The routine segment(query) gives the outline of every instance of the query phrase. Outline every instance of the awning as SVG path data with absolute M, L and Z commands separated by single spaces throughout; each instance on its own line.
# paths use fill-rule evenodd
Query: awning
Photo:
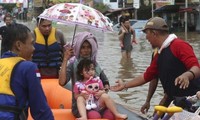
M 164 6 L 154 10 L 154 13 L 174 13 L 179 12 L 180 6 L 178 5 L 166 5 Z
M 0 0 L 0 3 L 8 4 L 9 3 L 13 3 L 11 4 L 16 3 L 23 3 L 23 0 Z
M 193 12 L 198 11 L 196 9 L 192 8 L 182 8 L 178 11 L 181 13 L 182 12 Z
M 120 14 L 122 10 L 123 11 L 130 10 L 134 10 L 136 8 L 131 7 L 129 8 L 122 8 L 114 9 L 110 9 L 103 13 L 105 15 L 109 15 L 115 13 Z

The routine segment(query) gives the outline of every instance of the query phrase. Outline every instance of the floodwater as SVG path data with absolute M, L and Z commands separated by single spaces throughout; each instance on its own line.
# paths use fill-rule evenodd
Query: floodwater
M 94 33 L 97 38 L 99 46 L 99 49 L 97 59 L 109 79 L 111 85 L 114 85 L 116 80 L 121 79 L 128 81 L 132 80 L 135 77 L 143 73 L 148 66 L 151 60 L 151 57 L 152 49 L 148 41 L 144 40 L 138 40 L 138 44 L 133 44 L 132 58 L 129 60 L 122 60 L 121 57 L 121 53 L 118 38 L 117 32 L 109 33 L 104 33 L 100 31 L 91 30 L 83 29 L 78 28 L 76 32 L 82 31 L 86 30 L 91 32 Z M 163 91 L 161 86 L 160 83 L 151 101 L 151 107 L 148 113 L 144 115 L 140 112 L 140 108 L 145 102 L 148 91 L 148 82 L 147 84 L 137 87 L 128 89 L 128 91 L 114 92 L 109 92 L 110 96 L 112 97 L 114 101 L 121 104 L 140 115 L 144 117 L 146 117 L 152 115 L 153 111 L 153 106 L 158 104 L 163 95 Z M 192 45 L 197 56 L 200 61 L 200 34 L 194 32 L 192 33 L 188 32 L 188 39 L 187 41 Z M 54 25 L 58 28 L 62 30 L 68 42 L 71 40 L 74 32 L 74 27 L 62 25 Z M 35 28 L 35 23 L 26 23 L 28 22 L 24 23 L 26 25 L 31 29 Z M 177 33 L 178 37 L 185 39 L 184 38 L 184 33 Z

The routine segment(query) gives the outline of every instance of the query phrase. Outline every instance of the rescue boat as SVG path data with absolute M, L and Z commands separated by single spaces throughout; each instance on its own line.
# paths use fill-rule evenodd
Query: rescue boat
M 71 91 L 64 88 L 59 85 L 58 80 L 59 79 L 42 79 L 41 82 L 41 84 L 47 99 L 47 101 L 53 113 L 55 120 L 74 120 L 76 119 L 73 115 L 71 111 L 72 99 L 72 93 Z M 144 120 L 146 119 L 142 117 L 131 111 L 130 111 L 121 105 L 119 104 L 117 104 L 117 107 L 119 111 L 128 115 L 128 120 Z M 28 120 L 33 120 L 30 113 L 29 114 Z M 107 120 L 109 119 L 105 119 L 101 118 L 103 119 L 89 119 L 92 120 Z M 122 120 L 120 119 L 115 119 L 118 120 Z

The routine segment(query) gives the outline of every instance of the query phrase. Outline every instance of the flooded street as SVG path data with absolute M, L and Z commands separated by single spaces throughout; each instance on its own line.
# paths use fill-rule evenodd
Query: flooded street
M 152 49 L 148 41 L 144 40 L 140 41 L 138 39 L 138 44 L 134 44 L 133 46 L 132 59 L 126 61 L 121 59 L 121 53 L 117 32 L 109 33 L 103 33 L 99 31 L 90 30 L 86 30 L 94 33 L 96 37 L 97 36 L 98 43 L 99 45 L 99 49 L 97 58 L 99 63 L 104 70 L 104 71 L 109 79 L 111 85 L 114 85 L 116 80 L 121 79 L 127 81 L 131 80 L 138 75 L 144 72 L 151 60 L 151 57 Z M 127 90 L 129 91 L 115 92 L 109 92 L 110 96 L 115 100 L 115 102 L 119 103 L 127 107 L 135 112 L 140 115 L 141 115 L 140 108 L 145 102 L 148 90 L 148 83 L 145 85 L 129 89 Z M 188 33 L 188 42 L 192 45 L 199 60 L 200 60 L 200 34 L 194 33 Z M 147 115 L 143 115 L 144 116 L 151 115 L 153 111 L 153 106 L 158 104 L 163 94 L 163 91 L 161 86 L 160 83 L 151 101 L 151 107 Z M 74 27 L 71 27 L 63 25 L 57 25 L 55 26 L 63 31 L 68 42 L 72 39 Z M 23 23 L 25 24 L 32 29 L 34 28 L 34 24 L 32 23 Z M 178 36 L 184 39 L 184 33 L 179 33 Z M 79 29 L 78 27 L 77 32 L 85 30 L 86 29 Z

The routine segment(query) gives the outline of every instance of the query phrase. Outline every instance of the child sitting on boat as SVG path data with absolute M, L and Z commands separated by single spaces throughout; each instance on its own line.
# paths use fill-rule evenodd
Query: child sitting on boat
M 116 106 L 115 106 L 113 101 L 105 91 L 103 85 L 102 81 L 97 77 L 95 77 L 95 65 L 91 60 L 87 59 L 82 59 L 84 60 L 81 60 L 77 67 L 77 74 L 80 79 L 76 82 L 73 88 L 73 92 L 75 99 L 76 97 L 78 110 L 79 112 L 81 117 L 77 119 L 80 120 L 87 120 L 87 112 L 89 112 L 91 110 L 95 111 L 89 115 L 91 120 L 91 117 L 100 118 L 104 117 L 105 114 L 100 114 L 103 113 L 104 113 L 107 107 L 113 114 L 117 118 L 127 119 L 127 115 L 126 114 L 122 114 L 117 111 Z M 115 118 L 113 118 L 109 120 L 114 120 Z

